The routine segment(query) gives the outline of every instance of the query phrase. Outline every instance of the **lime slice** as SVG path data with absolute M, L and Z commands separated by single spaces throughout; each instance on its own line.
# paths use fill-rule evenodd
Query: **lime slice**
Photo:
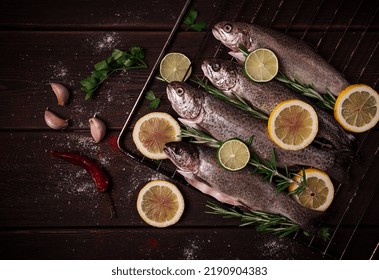
M 379 120 L 379 96 L 376 91 L 367 85 L 361 84 L 355 84 L 347 87 L 340 93 L 336 101 L 334 109 L 334 115 L 339 124 L 345 129 L 351 132 L 359 133 L 367 131 L 375 126 Z
M 305 148 L 313 141 L 317 134 L 318 130 L 318 118 L 316 113 L 312 106 L 302 101 L 293 99 L 280 102 L 271 113 L 268 122 L 268 131 L 270 139 L 278 146 L 286 150 L 299 150 Z
M 179 220 L 183 213 L 185 205 L 183 197 L 178 188 L 173 184 L 167 181 L 161 180 L 153 180 L 144 186 L 140 191 L 137 200 L 137 210 L 142 219 L 148 224 L 155 227 L 167 227 L 173 225 Z
M 320 211 L 325 211 L 330 205 L 334 197 L 334 187 L 328 175 L 324 172 L 316 169 L 311 168 L 304 170 L 306 178 L 307 183 L 304 191 L 299 195 L 293 195 L 294 200 L 304 207 L 315 210 Z M 300 171 L 297 176 L 293 178 L 296 182 L 301 183 L 303 176 L 303 171 Z M 300 186 L 296 183 L 292 183 L 289 187 L 289 191 L 292 192 Z
M 246 73 L 249 78 L 256 82 L 267 82 L 273 79 L 277 75 L 279 66 L 278 60 L 276 56 L 272 51 L 268 49 L 261 48 L 255 50 L 248 55 L 246 59 L 244 64 L 244 68 Z
M 191 74 L 192 70 L 191 66 L 191 62 L 188 57 L 181 53 L 169 53 L 161 60 L 160 67 L 160 74 L 162 78 L 168 82 L 179 81 L 186 81 Z
M 151 159 L 163 159 L 167 158 L 167 157 L 163 150 L 165 144 L 169 142 L 181 141 L 180 135 L 181 133 L 180 127 L 177 121 L 170 115 L 166 113 L 158 112 L 152 112 L 140 118 L 136 123 L 134 127 L 132 135 L 133 137 L 133 141 L 140 152 L 145 156 Z
M 222 167 L 228 170 L 232 171 L 236 171 L 241 169 L 245 167 L 248 163 L 250 159 L 250 151 L 245 143 L 238 139 L 231 139 L 224 142 L 219 148 L 217 152 L 218 161 L 219 161 Z

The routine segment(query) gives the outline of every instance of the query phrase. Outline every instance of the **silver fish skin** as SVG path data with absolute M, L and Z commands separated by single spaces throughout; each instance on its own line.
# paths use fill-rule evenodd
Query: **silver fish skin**
M 274 80 L 267 83 L 255 83 L 245 76 L 243 68 L 239 65 L 231 61 L 224 60 L 217 58 L 204 60 L 201 67 L 205 76 L 209 79 L 214 86 L 233 97 L 231 94 L 232 92 L 238 95 L 252 105 L 269 115 L 276 106 L 281 102 L 290 99 L 299 99 L 311 104 L 310 100 L 292 91 L 287 87 L 279 82 Z M 339 125 L 336 122 L 332 115 L 319 108 L 318 106 L 312 106 L 317 113 L 319 122 L 319 129 L 317 137 L 325 139 L 337 149 L 341 150 L 350 151 L 355 140 L 354 136 L 348 133 Z
M 303 41 L 272 29 L 258 25 L 241 22 L 230 22 L 224 21 L 214 25 L 212 32 L 215 38 L 219 40 L 227 47 L 232 50 L 230 54 L 243 62 L 245 58 L 238 48 L 242 44 L 250 51 L 260 48 L 266 48 L 272 50 L 277 56 L 279 61 L 280 69 L 288 78 L 299 81 L 304 84 L 313 84 L 316 90 L 321 94 L 326 93 L 328 89 L 333 95 L 338 96 L 341 91 L 349 85 L 348 81 L 340 73 Z
M 173 108 L 180 116 L 179 121 L 185 124 L 205 131 L 218 140 L 223 141 L 236 137 L 246 141 L 253 136 L 253 142 L 252 149 L 261 159 L 270 160 L 272 155 L 272 151 L 275 150 L 276 159 L 277 166 L 282 167 L 289 166 L 310 166 L 325 171 L 338 180 L 344 179 L 345 175 L 345 171 L 339 165 L 335 154 L 329 150 L 312 146 L 311 145 L 300 151 L 289 151 L 279 148 L 269 139 L 266 122 L 252 117 L 247 113 L 235 107 L 183 82 L 170 82 L 167 87 L 167 96 Z
M 221 202 L 233 205 L 255 211 L 261 211 L 283 215 L 298 224 L 304 229 L 310 232 L 316 232 L 314 222 L 323 215 L 320 212 L 308 209 L 301 206 L 294 201 L 287 195 L 282 192 L 277 192 L 272 184 L 263 180 L 258 174 L 252 174 L 250 168 L 245 168 L 239 171 L 234 172 L 228 171 L 222 168 L 217 161 L 215 150 L 205 146 L 182 142 L 173 142 L 166 144 L 164 150 L 169 159 L 177 166 L 178 170 L 191 185 L 205 194 L 209 195 Z

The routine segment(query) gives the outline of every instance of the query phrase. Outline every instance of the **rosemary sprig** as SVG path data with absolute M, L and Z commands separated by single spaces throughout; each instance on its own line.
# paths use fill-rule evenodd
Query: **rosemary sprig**
M 217 98 L 221 100 L 226 101 L 239 108 L 249 113 L 255 118 L 261 119 L 264 120 L 268 120 L 268 116 L 257 108 L 255 108 L 246 103 L 241 97 L 236 94 L 233 93 L 234 98 L 228 96 L 220 90 L 216 88 L 211 85 L 209 85 L 207 79 L 205 82 L 198 78 L 195 80 L 191 80 L 195 83 L 201 87 L 207 92 Z
M 336 101 L 336 99 L 333 94 L 329 91 L 323 94 L 318 93 L 312 84 L 304 84 L 296 80 L 291 80 L 285 75 L 279 71 L 275 78 L 278 81 L 283 83 L 301 94 L 317 101 L 318 105 L 325 109 L 334 110 L 334 106 Z M 249 53 L 245 46 L 241 45 L 240 44 L 239 49 L 246 57 Z
M 181 131 L 181 137 L 184 138 L 192 138 L 196 139 L 189 142 L 193 143 L 200 144 L 205 144 L 209 146 L 214 148 L 218 148 L 221 146 L 222 142 L 217 140 L 202 131 L 186 126 L 183 128 L 182 126 Z
M 242 222 L 241 226 L 255 225 L 257 231 L 279 235 L 279 237 L 284 237 L 296 232 L 301 229 L 301 227 L 289 219 L 281 215 L 263 212 L 261 211 L 250 211 L 238 210 L 231 208 L 227 209 L 223 208 L 216 204 L 209 201 L 206 206 L 212 210 L 205 213 L 216 215 L 221 215 L 225 218 L 239 218 Z M 323 227 L 318 231 L 317 235 L 325 240 L 330 239 L 329 228 Z M 309 233 L 303 230 L 303 235 L 309 236 Z
M 272 156 L 270 161 L 264 161 L 259 158 L 255 153 L 251 152 L 251 157 L 248 163 L 254 167 L 253 173 L 258 173 L 264 175 L 264 179 L 272 183 L 274 178 L 276 178 L 275 182 L 276 186 L 276 190 L 279 192 L 287 189 L 289 185 L 293 183 L 298 184 L 298 188 L 294 191 L 288 194 L 300 194 L 305 189 L 306 185 L 306 177 L 303 171 L 304 177 L 299 183 L 291 178 L 291 175 L 299 176 L 295 174 L 289 174 L 287 168 L 285 174 L 280 173 L 277 168 L 276 164 L 276 160 L 274 151 L 272 151 Z M 187 127 L 182 128 L 182 138 L 193 138 L 196 140 L 190 140 L 190 142 L 200 144 L 205 144 L 209 146 L 214 148 L 218 148 L 222 145 L 222 141 L 220 141 L 205 133 L 197 129 L 186 126 Z M 250 147 L 253 140 L 251 137 L 247 142 Z
M 336 101 L 336 99 L 328 90 L 326 94 L 321 94 L 316 91 L 313 85 L 307 85 L 303 84 L 296 80 L 292 80 L 287 77 L 283 73 L 279 72 L 276 76 L 275 79 L 285 84 L 289 87 L 302 94 L 303 95 L 308 97 L 317 101 L 318 105 L 325 109 L 334 110 L 334 106 Z
M 301 229 L 297 224 L 285 217 L 277 214 L 273 214 L 260 211 L 244 211 L 242 210 L 238 211 L 232 208 L 225 209 L 214 203 L 210 202 L 205 206 L 213 210 L 205 213 L 216 215 L 221 215 L 225 218 L 239 218 L 242 222 L 241 226 L 255 225 L 257 230 L 261 232 L 269 232 L 274 234 L 278 234 L 280 237 L 284 237 Z

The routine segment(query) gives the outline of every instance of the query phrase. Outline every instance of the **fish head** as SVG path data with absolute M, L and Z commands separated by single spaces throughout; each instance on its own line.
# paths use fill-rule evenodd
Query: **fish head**
M 203 72 L 206 77 L 211 81 L 214 86 L 223 91 L 228 92 L 232 91 L 235 86 L 236 86 L 238 78 L 237 67 L 233 62 L 215 58 L 212 59 L 204 60 L 201 66 Z
M 250 50 L 253 46 L 253 42 L 251 36 L 249 36 L 249 26 L 247 23 L 237 22 L 222 21 L 215 24 L 212 29 L 212 32 L 215 38 L 223 43 L 227 47 L 233 51 L 238 52 L 241 45 Z
M 167 85 L 166 91 L 168 98 L 173 108 L 178 114 L 181 117 L 187 119 L 194 119 L 201 115 L 203 101 L 204 97 L 203 93 L 197 89 L 183 82 L 172 82 Z
M 185 173 L 190 173 L 195 174 L 198 170 L 200 165 L 199 152 L 196 145 L 190 143 L 182 142 L 171 142 L 166 144 L 163 150 L 167 156 L 179 170 Z

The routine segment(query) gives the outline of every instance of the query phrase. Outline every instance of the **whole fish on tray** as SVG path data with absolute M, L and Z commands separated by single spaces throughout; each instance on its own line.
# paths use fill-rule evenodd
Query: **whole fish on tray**
M 253 136 L 253 150 L 261 159 L 270 160 L 274 148 L 278 167 L 303 165 L 304 166 L 311 166 L 323 170 L 333 177 L 338 180 L 346 179 L 346 174 L 343 167 L 339 164 L 343 157 L 337 157 L 338 153 L 335 153 L 328 149 L 315 147 L 311 145 L 300 151 L 288 151 L 275 146 L 268 136 L 265 121 L 253 118 L 247 113 L 235 107 L 183 82 L 170 82 L 167 87 L 167 94 L 173 108 L 180 116 L 179 120 L 183 123 L 189 126 L 198 128 L 208 133 L 216 139 L 223 141 L 237 137 L 245 141 Z
M 335 69 L 325 60 L 303 41 L 289 36 L 269 28 L 257 25 L 240 22 L 218 22 L 212 29 L 213 35 L 232 51 L 229 54 L 244 62 L 245 57 L 239 50 L 239 46 L 243 45 L 250 51 L 260 48 L 266 48 L 272 50 L 278 58 L 279 62 L 279 68 L 286 76 L 292 80 L 296 80 L 304 84 L 313 84 L 314 88 L 320 93 L 325 93 L 329 90 L 333 95 L 338 96 L 341 91 L 349 85 L 348 81 Z
M 292 91 L 287 87 L 279 82 L 274 80 L 266 83 L 256 83 L 251 81 L 244 74 L 241 66 L 231 61 L 224 60 L 217 58 L 206 60 L 202 62 L 202 68 L 204 75 L 211 81 L 214 86 L 227 94 L 234 93 L 238 95 L 252 105 L 269 115 L 275 107 L 281 102 L 290 99 L 299 99 L 309 103 L 311 102 L 299 94 Z M 339 125 L 336 122 L 332 115 L 317 107 L 313 106 L 317 113 L 319 121 L 319 129 L 317 137 L 322 138 L 328 141 L 337 149 L 349 151 L 354 141 L 354 137 L 348 133 Z
M 205 146 L 182 142 L 173 142 L 166 144 L 164 151 L 168 157 L 178 168 L 178 172 L 193 186 L 202 192 L 213 197 L 219 201 L 222 202 L 256 211 L 262 211 L 276 214 L 280 214 L 290 219 L 298 224 L 304 229 L 310 232 L 316 232 L 315 222 L 323 216 L 320 212 L 303 207 L 298 204 L 287 195 L 282 192 L 277 192 L 272 184 L 263 180 L 258 174 L 253 175 L 249 169 L 245 168 L 236 172 L 231 172 L 222 168 L 217 161 L 215 150 Z

